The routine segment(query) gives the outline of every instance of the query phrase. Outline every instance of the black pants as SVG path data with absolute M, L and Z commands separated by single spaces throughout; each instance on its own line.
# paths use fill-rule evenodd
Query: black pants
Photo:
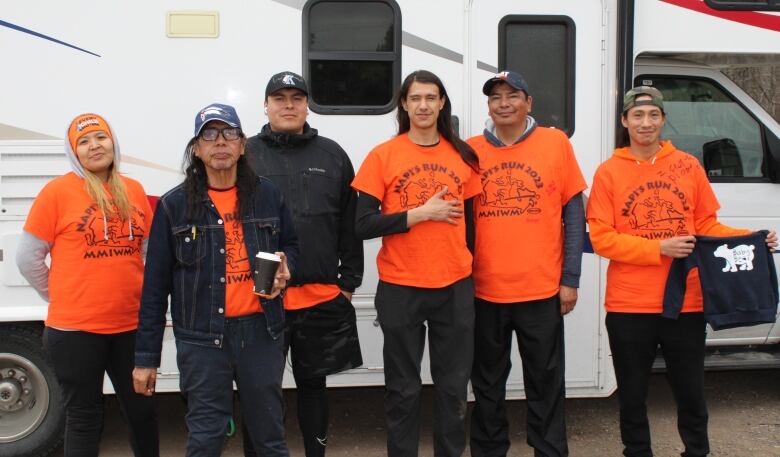
M 324 457 L 327 445 L 327 438 L 329 411 L 326 389 L 326 376 L 357 367 L 363 364 L 357 330 L 356 315 L 353 304 L 340 292 L 335 298 L 308 308 L 286 312 L 288 347 L 291 353 L 293 373 L 296 385 L 298 423 L 303 438 L 306 457 Z M 252 445 L 244 440 L 244 457 L 254 457 L 256 454 Z
M 535 449 L 534 455 L 538 457 L 562 457 L 568 455 L 564 407 L 565 397 L 565 378 L 564 327 L 558 294 L 550 298 L 520 303 L 500 304 L 476 299 L 475 340 L 474 364 L 471 378 L 475 399 L 471 422 L 470 448 L 472 457 L 502 457 L 507 455 L 510 443 L 505 401 L 506 384 L 511 368 L 511 337 L 515 331 L 522 361 L 524 387 L 527 405 L 527 443 Z
M 421 381 L 420 372 L 425 343 L 427 323 L 431 372 L 435 393 L 433 421 L 434 431 L 434 457 L 460 457 L 465 449 L 467 398 L 467 388 L 473 357 L 473 333 L 474 325 L 473 282 L 469 277 L 446 287 L 433 289 L 411 287 L 379 282 L 375 303 L 384 337 L 383 355 L 385 375 L 385 414 L 388 433 L 387 446 L 389 457 L 413 457 L 418 455 Z
M 625 457 L 652 457 L 652 452 L 646 402 L 650 372 L 659 344 L 667 366 L 666 376 L 677 405 L 678 430 L 685 448 L 682 457 L 698 457 L 707 455 L 709 451 L 707 428 L 708 418 L 703 389 L 703 372 L 705 341 L 705 321 L 702 313 L 683 313 L 675 320 L 664 318 L 656 314 L 607 313 L 606 322 L 617 382 L 620 411 L 620 425 Z
M 136 394 L 133 389 L 132 374 L 134 359 L 135 331 L 112 334 L 99 334 L 77 331 L 63 331 L 46 327 L 43 336 L 44 347 L 50 355 L 63 395 L 66 411 L 66 424 L 64 446 L 64 457 L 87 457 L 98 456 L 101 432 L 103 427 L 103 373 L 107 373 L 115 389 L 121 410 L 128 423 L 130 445 L 136 457 L 159 456 L 159 437 L 156 406 L 153 398 Z
M 356 315 L 353 304 L 340 292 L 334 299 L 319 304 L 313 307 L 286 312 L 289 329 L 289 345 L 294 377 L 296 384 L 298 422 L 303 438 L 306 457 L 324 457 L 327 443 L 328 419 L 329 415 L 326 388 L 326 375 L 342 372 L 363 365 L 357 330 Z

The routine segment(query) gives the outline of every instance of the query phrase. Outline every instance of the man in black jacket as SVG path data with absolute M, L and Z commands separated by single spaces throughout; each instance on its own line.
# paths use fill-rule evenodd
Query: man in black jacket
M 328 408 L 326 393 L 326 376 L 363 365 L 357 333 L 355 311 L 351 303 L 352 293 L 361 284 L 363 271 L 363 245 L 354 233 L 356 194 L 349 186 L 355 175 L 349 157 L 337 143 L 321 136 L 306 122 L 308 111 L 308 90 L 304 78 L 287 70 L 273 76 L 266 87 L 265 108 L 269 121 L 256 136 L 250 137 L 246 145 L 246 154 L 256 173 L 269 179 L 280 188 L 292 212 L 300 243 L 300 254 L 295 275 L 284 297 L 294 378 L 296 382 L 298 419 L 307 457 L 324 456 L 327 442 Z

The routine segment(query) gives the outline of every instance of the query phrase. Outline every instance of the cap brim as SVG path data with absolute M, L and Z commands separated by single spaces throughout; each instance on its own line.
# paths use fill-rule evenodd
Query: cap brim
M 506 81 L 500 78 L 492 78 L 490 79 L 484 83 L 483 88 L 482 90 L 484 95 L 490 95 L 490 92 L 495 85 L 500 82 L 506 82 Z
M 294 89 L 299 91 L 306 95 L 308 97 L 309 95 L 307 91 L 299 87 L 289 86 L 283 86 L 285 87 L 280 87 L 268 92 L 266 96 L 269 96 L 274 94 L 282 90 L 287 89 Z
M 194 136 L 198 136 L 204 127 L 209 123 L 213 121 L 220 121 L 225 123 L 234 128 L 240 128 L 240 125 L 236 123 L 222 118 L 215 117 L 206 120 L 201 124 L 197 131 L 196 131 Z

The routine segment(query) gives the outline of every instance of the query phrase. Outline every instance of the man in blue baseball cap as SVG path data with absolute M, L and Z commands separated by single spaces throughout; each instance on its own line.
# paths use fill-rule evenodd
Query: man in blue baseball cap
M 478 155 L 482 176 L 482 194 L 473 200 L 475 233 L 473 275 L 475 290 L 475 350 L 471 379 L 475 400 L 471 422 L 470 446 L 472 457 L 505 456 L 511 446 L 505 405 L 506 383 L 510 372 L 512 337 L 516 333 L 523 368 L 524 389 L 527 397 L 527 441 L 537 457 L 564 457 L 568 455 L 564 408 L 564 316 L 574 309 L 577 299 L 584 234 L 584 206 L 581 194 L 586 185 L 567 136 L 559 130 L 539 126 L 530 114 L 533 102 L 528 85 L 519 73 L 504 71 L 488 79 L 483 86 L 490 118 L 483 133 L 468 140 Z
M 169 299 L 177 352 L 181 391 L 187 398 L 187 457 L 221 455 L 227 427 L 233 412 L 233 386 L 234 380 L 240 394 L 244 421 L 254 447 L 264 456 L 289 457 L 285 440 L 284 407 L 281 386 L 286 357 L 284 345 L 285 316 L 280 293 L 290 279 L 298 252 L 298 244 L 290 213 L 277 187 L 254 173 L 244 154 L 246 139 L 234 107 L 215 103 L 197 111 L 193 136 L 185 149 L 185 181 L 162 196 L 157 206 L 149 237 L 135 354 L 134 387 L 138 394 L 153 395 L 160 358 Z M 259 252 L 275 253 L 281 258 L 271 294 L 260 296 L 253 289 L 253 260 Z

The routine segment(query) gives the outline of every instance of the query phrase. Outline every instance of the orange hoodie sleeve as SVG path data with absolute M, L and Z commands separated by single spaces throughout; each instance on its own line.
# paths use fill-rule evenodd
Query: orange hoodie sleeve
M 621 233 L 617 232 L 614 227 L 598 219 L 587 217 L 590 230 L 590 237 L 595 253 L 611 260 L 637 265 L 657 265 L 661 263 L 660 240 L 649 240 L 639 236 Z
M 616 261 L 638 265 L 657 265 L 661 264 L 660 241 L 656 240 L 649 240 L 639 236 L 618 232 L 615 227 L 614 208 L 611 180 L 603 165 L 596 172 L 587 206 L 587 220 L 589 227 L 591 242 L 596 253 L 601 256 Z
M 715 213 L 699 219 L 694 220 L 697 234 L 719 237 L 738 236 L 752 233 L 752 230 L 734 228 L 723 224 L 718 221 Z

